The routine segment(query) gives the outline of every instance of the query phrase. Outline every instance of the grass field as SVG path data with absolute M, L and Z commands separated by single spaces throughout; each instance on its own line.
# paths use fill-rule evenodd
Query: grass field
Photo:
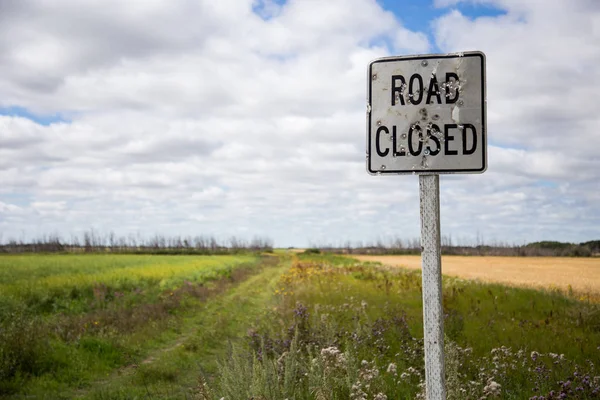
M 286 399 L 422 399 L 424 375 L 422 329 L 421 281 L 419 271 L 360 261 L 342 256 L 277 252 L 273 255 L 205 256 L 44 255 L 0 257 L 0 397 L 46 399 L 194 399 L 211 400 Z M 445 277 L 443 287 L 448 399 L 596 399 L 600 394 L 600 306 L 552 291 L 544 291 Z
M 221 368 L 210 399 L 284 399 L 408 399 L 423 398 L 423 363 L 421 281 L 420 272 L 361 263 L 345 257 L 327 255 L 298 255 L 292 267 L 282 278 L 276 293 L 277 302 L 273 313 L 263 319 L 249 334 L 246 346 L 239 346 Z M 572 300 L 557 293 L 445 278 L 443 288 L 446 341 L 448 399 L 553 399 L 566 398 L 581 399 L 596 398 L 600 393 L 600 373 L 595 367 L 600 360 L 600 310 L 597 305 Z
M 162 336 L 176 333 L 179 316 L 199 306 L 201 302 L 226 288 L 227 284 L 243 280 L 266 262 L 264 258 L 254 255 L 222 256 L 59 255 L 0 255 L 0 392 L 11 393 L 28 383 L 27 390 L 35 393 L 60 390 L 73 386 L 83 386 L 119 367 L 134 362 L 162 341 Z
M 589 294 L 593 297 L 600 299 L 600 257 L 575 258 L 559 257 L 504 257 L 454 256 L 442 256 L 442 274 L 469 279 L 477 279 L 483 281 L 542 288 L 546 289 L 559 288 L 565 291 L 573 290 L 581 295 Z M 377 256 L 359 255 L 352 257 L 365 261 L 375 261 L 387 265 L 399 266 L 412 269 L 421 269 L 421 256 Z

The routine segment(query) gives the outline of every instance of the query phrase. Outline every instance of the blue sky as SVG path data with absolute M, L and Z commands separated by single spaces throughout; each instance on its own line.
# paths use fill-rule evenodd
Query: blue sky
M 37 114 L 30 111 L 26 108 L 19 106 L 10 106 L 6 107 L 0 107 L 0 116 L 7 116 L 20 117 L 28 119 L 38 124 L 46 126 L 53 123 L 64 122 L 68 121 L 58 114 Z
M 404 26 L 413 31 L 421 31 L 427 35 L 433 47 L 433 52 L 440 52 L 442 51 L 438 46 L 433 35 L 432 22 L 437 19 L 448 13 L 449 8 L 459 10 L 466 17 L 470 19 L 475 19 L 483 17 L 489 17 L 493 18 L 506 14 L 506 10 L 493 6 L 491 2 L 485 3 L 463 1 L 451 6 L 435 6 L 434 1 L 416 0 L 378 0 L 382 7 L 394 13 Z
M 26 1 L 2 9 L 9 16 L 0 26 L 0 194 L 0 239 L 30 237 L 56 232 L 66 237 L 91 229 L 125 235 L 212 234 L 219 237 L 265 235 L 281 246 L 367 241 L 396 237 L 411 239 L 419 236 L 418 181 L 412 176 L 372 177 L 365 169 L 365 78 L 368 64 L 373 59 L 389 55 L 479 49 L 487 55 L 489 169 L 482 175 L 442 176 L 442 233 L 470 242 L 480 235 L 511 243 L 539 240 L 585 241 L 600 238 L 600 162 L 594 149 L 600 147 L 600 122 L 595 103 L 589 101 L 600 89 L 600 71 L 596 67 L 600 52 L 600 8 L 590 1 L 546 2 L 511 0 L 464 1 L 437 8 L 433 2 L 353 0 L 332 0 L 320 3 L 318 10 L 308 0 L 280 1 L 224 0 L 181 3 L 166 0 L 149 3 L 107 0 L 82 9 L 78 0 Z M 566 75 L 571 80 L 559 90 L 543 82 L 556 82 Z

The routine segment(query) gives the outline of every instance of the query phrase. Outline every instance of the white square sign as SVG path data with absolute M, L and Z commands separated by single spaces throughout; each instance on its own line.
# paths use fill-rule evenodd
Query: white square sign
M 485 55 L 481 52 L 465 52 L 463 53 L 380 58 L 371 62 L 368 69 L 367 144 L 367 171 L 372 174 L 426 174 L 483 173 L 487 167 L 485 64 Z

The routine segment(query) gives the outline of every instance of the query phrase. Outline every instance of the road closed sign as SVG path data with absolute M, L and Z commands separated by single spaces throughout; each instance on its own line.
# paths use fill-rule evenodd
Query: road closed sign
M 485 55 L 479 51 L 462 53 L 381 58 L 371 62 L 368 69 L 367 142 L 367 171 L 372 174 L 428 174 L 483 173 L 487 167 L 485 64 Z

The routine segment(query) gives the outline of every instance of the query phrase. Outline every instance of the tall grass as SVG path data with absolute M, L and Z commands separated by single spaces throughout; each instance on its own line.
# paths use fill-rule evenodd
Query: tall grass
M 208 398 L 243 399 L 406 399 L 423 398 L 424 376 L 422 332 L 421 280 L 419 272 L 385 268 L 328 255 L 303 254 L 281 281 L 275 292 L 278 301 L 272 313 L 249 331 L 246 345 L 235 347 L 228 359 L 223 361 L 220 373 Z M 575 301 L 557 293 L 520 289 L 445 278 L 443 288 L 446 333 L 447 385 L 449 399 L 557 399 L 561 398 L 592 399 L 600 395 L 600 371 L 595 367 L 600 361 L 600 309 L 597 305 Z

